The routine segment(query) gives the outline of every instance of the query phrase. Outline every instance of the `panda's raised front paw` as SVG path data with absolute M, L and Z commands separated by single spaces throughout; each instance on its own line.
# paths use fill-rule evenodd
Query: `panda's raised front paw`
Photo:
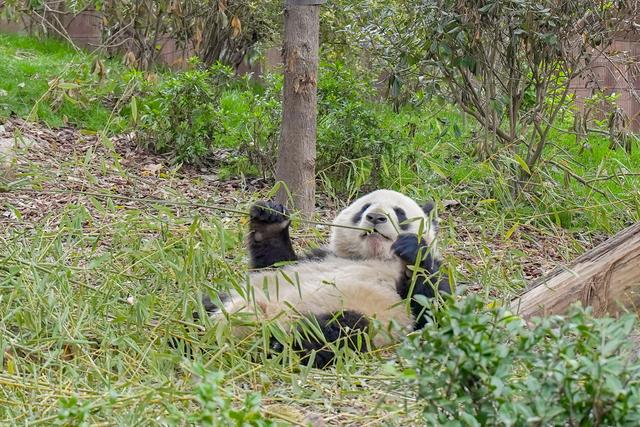
M 256 203 L 251 207 L 250 214 L 251 220 L 258 221 L 267 224 L 274 224 L 289 221 L 289 214 L 286 208 L 282 205 L 269 200 L 270 201 L 260 201 Z
M 283 205 L 270 201 L 260 201 L 253 205 L 250 211 L 250 228 L 253 233 L 253 241 L 259 242 L 271 239 L 281 235 L 288 227 L 291 221 L 287 210 Z M 288 240 L 288 236 L 285 238 Z
M 419 239 L 417 235 L 413 234 L 400 234 L 397 239 L 393 244 L 391 248 L 394 253 L 405 262 L 408 264 L 414 264 L 419 254 L 420 249 L 424 248 L 422 252 L 422 258 L 426 255 L 429 249 L 427 244 L 423 239 Z

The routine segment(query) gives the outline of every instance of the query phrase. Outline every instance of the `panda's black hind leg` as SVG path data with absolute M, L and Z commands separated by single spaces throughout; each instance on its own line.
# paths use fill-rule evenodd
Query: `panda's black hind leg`
M 413 271 L 408 268 L 406 268 L 397 283 L 397 290 L 402 299 L 411 298 L 410 304 L 412 312 L 416 320 L 415 328 L 420 329 L 427 323 L 427 319 L 424 306 L 413 297 L 416 295 L 422 295 L 429 299 L 435 297 L 436 293 L 436 288 L 439 292 L 450 294 L 450 285 L 446 276 L 440 276 L 439 272 L 441 261 L 432 255 L 426 242 L 414 234 L 401 234 L 393 244 L 392 249 L 397 256 L 405 263 L 407 267 L 414 266 L 420 256 L 419 266 L 424 270 L 422 274 L 418 274 L 414 283 L 412 283 Z
M 290 217 L 286 209 L 283 205 L 275 203 L 271 201 L 260 201 L 252 206 L 250 212 L 250 232 L 248 242 L 248 247 L 250 255 L 250 264 L 251 268 L 262 268 L 271 266 L 276 263 L 286 261 L 296 261 L 297 257 L 293 249 L 289 234 Z
M 186 358 L 193 359 L 194 353 L 190 341 L 174 336 L 168 336 L 167 343 L 172 350 L 176 350 L 182 354 Z M 205 315 L 210 315 L 220 310 L 219 303 L 215 301 L 207 294 L 203 294 L 201 300 Z M 216 296 L 218 301 L 223 304 L 228 300 L 229 296 L 225 293 L 220 293 Z M 199 311 L 193 311 L 192 316 L 195 323 L 200 323 L 201 317 Z M 184 334 L 193 334 L 195 330 L 187 330 L 185 327 Z
M 229 299 L 229 295 L 226 293 L 217 293 L 217 299 L 219 302 L 213 300 L 209 294 L 206 293 L 202 295 L 201 300 L 202 304 L 205 314 L 210 315 L 216 312 L 221 310 L 219 303 L 223 304 Z M 193 319 L 196 321 L 200 320 L 200 315 L 198 311 L 193 311 L 192 314 Z
M 322 334 L 319 338 L 311 325 L 301 325 L 298 329 L 300 339 L 294 339 L 293 350 L 300 355 L 302 364 L 309 364 L 314 353 L 313 366 L 317 368 L 325 368 L 334 362 L 335 358 L 334 348 L 345 346 L 356 351 L 366 352 L 369 350 L 366 336 L 370 323 L 364 315 L 356 311 L 346 310 L 340 312 L 309 316 L 308 322 L 317 325 Z

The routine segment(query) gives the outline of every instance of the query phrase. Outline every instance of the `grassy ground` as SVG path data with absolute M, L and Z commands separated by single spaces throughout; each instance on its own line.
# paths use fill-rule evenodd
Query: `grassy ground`
M 309 370 L 288 359 L 267 357 L 262 330 L 240 343 L 214 324 L 194 325 L 191 312 L 201 310 L 199 295 L 208 290 L 221 290 L 240 282 L 247 263 L 243 245 L 245 217 L 228 211 L 192 205 L 196 203 L 246 210 L 251 201 L 269 196 L 270 183 L 254 178 L 219 179 L 213 167 L 174 167 L 164 158 L 141 151 L 125 138 L 109 138 L 68 128 L 50 130 L 41 125 L 14 119 L 4 122 L 5 138 L 19 133 L 37 143 L 19 156 L 10 192 L 0 192 L 0 418 L 8 424 L 185 425 L 217 417 L 219 425 L 235 425 L 239 419 L 255 426 L 268 419 L 284 425 L 420 425 L 420 404 L 388 366 L 398 358 L 393 347 L 364 356 L 344 355 L 334 370 Z M 580 153 L 571 136 L 556 134 L 547 157 L 570 162 L 571 170 L 591 181 L 591 187 L 566 176 L 560 168 L 547 168 L 553 179 L 531 194 L 531 204 L 500 192 L 504 179 L 487 163 L 478 163 L 469 156 L 470 135 L 433 138 L 443 131 L 435 124 L 419 128 L 416 136 L 424 144 L 420 163 L 399 167 L 394 187 L 421 199 L 438 198 L 443 218 L 441 240 L 448 267 L 474 291 L 493 299 L 507 299 L 534 278 L 592 246 L 638 217 L 638 178 L 627 174 L 640 164 L 638 150 L 631 156 L 607 148 L 607 140 L 593 138 L 590 149 Z M 90 82 L 98 93 L 107 93 L 111 83 L 90 72 L 90 59 L 56 42 L 36 43 L 33 39 L 1 35 L 0 52 L 9 60 L 0 62 L 0 104 L 6 117 L 11 110 L 26 118 L 33 111 L 48 125 L 61 125 L 64 121 L 97 131 L 106 128 L 111 109 L 90 98 L 79 104 L 65 98 L 57 108 L 46 82 L 58 76 L 73 83 L 74 63 L 86 68 L 79 77 Z M 311 228 L 295 223 L 296 244 L 305 247 L 320 244 L 329 233 L 326 227 Z M 319 217 L 327 220 L 341 205 L 321 187 Z M 185 359 L 167 343 L 171 336 L 190 343 L 196 352 L 193 360 Z
M 198 296 L 204 291 L 225 289 L 241 282 L 246 263 L 243 241 L 245 218 L 223 208 L 246 210 L 251 200 L 268 197 L 270 188 L 263 180 L 216 180 L 199 168 L 172 169 L 162 158 L 139 150 L 124 137 L 105 144 L 101 138 L 69 129 L 47 130 L 38 125 L 14 120 L 4 123 L 8 133 L 18 129 L 38 144 L 22 154 L 17 168 L 16 185 L 10 193 L 0 193 L 0 335 L 1 357 L 0 388 L 0 419 L 16 425 L 46 424 L 165 425 L 199 424 L 214 414 L 219 425 L 234 425 L 233 416 L 253 420 L 270 419 L 284 425 L 420 425 L 420 403 L 389 366 L 398 360 L 393 347 L 364 356 L 342 355 L 336 368 L 327 371 L 309 370 L 288 359 L 268 357 L 263 336 L 268 326 L 240 343 L 214 324 L 194 325 L 191 312 L 201 310 Z M 523 226 L 507 237 L 491 203 L 480 203 L 468 210 L 456 204 L 444 213 L 442 237 L 447 263 L 459 279 L 475 283 L 470 290 L 493 299 L 506 298 L 538 275 L 594 244 L 590 232 L 574 233 L 558 228 Z M 329 230 L 294 224 L 295 242 L 301 248 L 319 244 Z M 185 359 L 167 343 L 171 336 L 189 342 L 196 352 L 193 360 Z M 329 219 L 338 206 L 321 196 L 321 219 Z M 223 210 L 197 206 L 193 203 L 221 206 Z
M 198 423 L 213 413 L 222 418 L 226 408 L 241 408 L 239 417 L 262 417 L 290 425 L 419 425 L 420 402 L 387 367 L 397 359 L 393 347 L 366 356 L 344 355 L 336 368 L 328 371 L 306 370 L 290 359 L 268 358 L 261 329 L 241 343 L 213 324 L 193 325 L 192 312 L 200 310 L 199 295 L 208 290 L 222 290 L 241 282 L 246 263 L 243 241 L 245 218 L 227 211 L 188 205 L 193 202 L 244 210 L 252 200 L 269 196 L 269 186 L 261 180 L 212 181 L 208 172 L 193 168 L 173 169 L 161 158 L 141 151 L 125 139 L 113 139 L 108 145 L 99 137 L 67 129 L 48 131 L 38 125 L 12 120 L 4 124 L 9 133 L 19 128 L 22 135 L 34 139 L 38 144 L 22 155 L 15 180 L 27 180 L 0 195 L 0 292 L 2 368 L 0 375 L 0 417 L 16 424 L 93 424 L 142 425 Z M 457 205 L 444 212 L 442 238 L 447 262 L 459 278 L 476 284 L 470 289 L 491 299 L 505 298 L 522 288 L 527 278 L 534 278 L 593 244 L 588 233 L 573 234 L 561 229 L 524 226 L 508 237 L 497 231 L 495 211 L 482 202 L 469 211 Z M 326 237 L 328 229 L 295 225 L 296 244 L 302 247 L 317 245 Z M 196 357 L 191 361 L 167 344 L 172 336 L 191 343 Z M 321 218 L 329 218 L 338 206 L 321 196 Z M 261 394 L 260 408 L 251 403 L 252 392 Z M 219 387 L 216 392 L 204 390 L 203 385 Z M 231 415 L 219 425 L 231 424 Z M 119 195 L 112 198 L 100 196 L 107 193 Z M 164 200 L 166 204 L 145 201 Z
M 109 98 L 120 84 L 124 68 L 116 61 L 100 61 L 96 69 L 96 58 L 83 51 L 77 51 L 65 43 L 50 39 L 42 40 L 21 35 L 0 33 L 0 77 L 0 117 L 7 117 L 13 113 L 21 117 L 29 117 L 33 120 L 41 120 L 51 126 L 60 126 L 67 123 L 90 130 L 102 130 L 109 121 L 112 110 Z

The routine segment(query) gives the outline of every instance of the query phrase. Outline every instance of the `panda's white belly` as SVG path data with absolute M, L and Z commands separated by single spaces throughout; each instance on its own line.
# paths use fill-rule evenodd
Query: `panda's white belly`
M 255 312 L 258 318 L 269 319 L 294 316 L 298 314 L 325 314 L 345 310 L 352 310 L 360 313 L 371 319 L 377 319 L 385 328 L 393 319 L 405 332 L 412 328 L 414 319 L 407 304 L 400 297 L 396 290 L 396 283 L 403 270 L 400 260 L 351 260 L 332 256 L 322 261 L 316 262 L 304 262 L 281 268 L 251 273 L 244 293 L 248 298 L 237 295 L 226 304 L 226 311 L 231 312 L 244 311 Z M 385 338 L 374 344 L 379 345 L 388 342 Z

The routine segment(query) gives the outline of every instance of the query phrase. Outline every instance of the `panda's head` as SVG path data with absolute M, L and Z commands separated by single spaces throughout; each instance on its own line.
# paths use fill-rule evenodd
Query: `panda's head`
M 392 258 L 391 246 L 400 233 L 422 234 L 423 239 L 435 250 L 436 222 L 430 215 L 434 204 L 430 203 L 422 207 L 409 197 L 392 190 L 377 190 L 358 199 L 338 214 L 333 223 L 339 225 L 363 228 L 359 229 L 354 229 L 342 227 L 333 227 L 330 242 L 330 247 L 334 254 L 340 257 L 360 259 L 367 259 L 374 258 L 387 259 Z

